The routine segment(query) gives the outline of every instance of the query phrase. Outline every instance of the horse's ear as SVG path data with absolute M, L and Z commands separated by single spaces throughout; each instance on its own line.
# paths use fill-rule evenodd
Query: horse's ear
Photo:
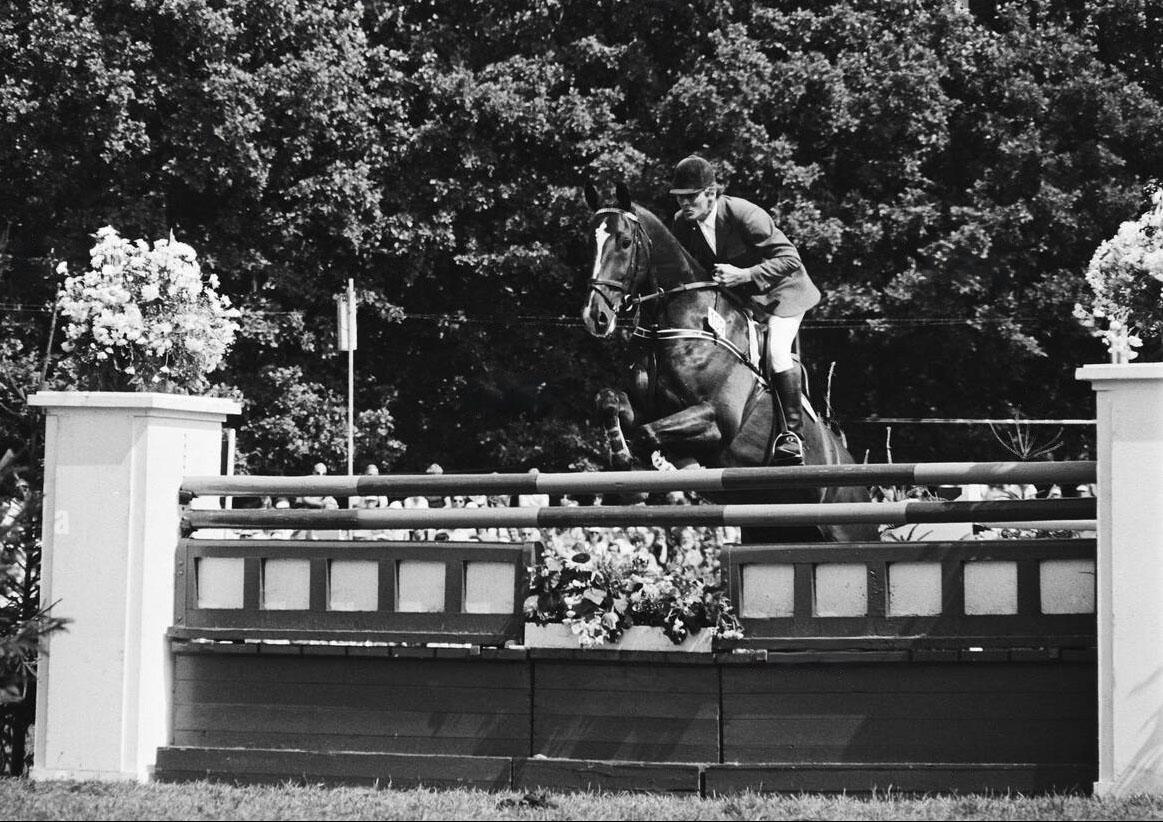
M 597 211 L 600 202 L 598 193 L 596 188 L 591 181 L 586 181 L 584 188 L 584 195 L 586 202 L 592 211 Z
M 624 211 L 633 212 L 632 200 L 627 186 L 621 181 L 616 184 L 616 199 L 618 207 Z

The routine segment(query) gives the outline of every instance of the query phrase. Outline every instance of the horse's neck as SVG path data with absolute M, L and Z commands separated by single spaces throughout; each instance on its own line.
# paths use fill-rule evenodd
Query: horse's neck
M 746 333 L 747 316 L 732 296 L 722 290 L 713 288 L 695 289 L 674 294 L 673 290 L 685 285 L 711 281 L 709 274 L 698 260 L 693 257 L 669 229 L 653 213 L 639 208 L 639 215 L 651 243 L 651 263 L 652 285 L 663 292 L 672 291 L 672 296 L 658 305 L 655 321 L 667 326 L 690 328 L 701 328 L 710 308 L 722 316 L 732 329 L 731 337 Z
M 651 243 L 651 263 L 654 282 L 660 289 L 667 290 L 685 284 L 711 280 L 701 265 L 682 245 L 665 224 L 649 211 L 640 210 L 642 221 Z

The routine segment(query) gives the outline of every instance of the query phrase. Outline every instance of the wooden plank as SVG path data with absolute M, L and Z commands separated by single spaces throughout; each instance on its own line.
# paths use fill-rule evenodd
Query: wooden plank
M 639 717 L 631 715 L 594 717 L 571 714 L 554 714 L 535 708 L 535 738 L 543 737 L 558 740 L 584 741 L 589 738 L 610 741 L 656 741 L 661 745 L 667 745 L 677 741 L 683 744 L 707 744 L 711 741 L 718 743 L 718 717 L 692 718 L 675 715 L 667 717 Z
M 718 748 L 716 744 L 689 744 L 669 742 L 665 740 L 609 740 L 589 739 L 577 740 L 534 737 L 532 752 L 535 756 L 570 759 L 635 761 L 665 763 L 698 763 L 716 761 L 718 757 Z
M 390 734 L 357 736 L 338 733 L 305 733 L 301 731 L 238 731 L 174 730 L 173 741 L 174 746 L 325 751 L 480 756 L 529 756 L 529 734 L 516 738 L 497 736 L 477 737 L 409 737 Z
M 327 709 L 316 706 L 264 706 L 223 704 L 176 705 L 173 711 L 173 729 L 184 731 L 278 733 L 294 731 L 311 735 L 328 734 L 345 734 L 353 737 L 393 735 L 403 737 L 440 738 L 498 737 L 507 739 L 527 737 L 529 728 L 527 716 L 487 712 L 475 713 L 466 712 L 382 710 L 337 708 Z
M 915 692 L 988 694 L 1009 691 L 1054 694 L 1069 692 L 1096 693 L 1095 668 L 1088 663 L 1046 662 L 1010 662 L 978 665 L 916 662 L 906 664 L 830 665 L 779 666 L 770 664 L 725 666 L 722 670 L 724 698 L 734 694 L 753 693 L 828 693 L 842 695 L 860 691 L 876 693 Z
M 810 565 L 822 562 L 941 562 L 977 560 L 1023 560 L 1085 558 L 1094 558 L 1097 542 L 1092 538 L 1073 538 L 1067 539 L 922 541 L 883 542 L 725 545 L 720 559 L 736 565 L 754 563 L 805 564 Z
M 459 787 L 501 791 L 511 787 L 511 760 L 506 757 L 426 756 L 374 753 L 174 747 L 161 747 L 158 752 L 155 780 L 162 782 L 175 782 L 209 778 L 216 781 L 240 781 L 279 784 L 289 781 L 301 784 L 364 784 L 397 788 L 423 786 L 448 788 Z
M 595 691 L 600 693 L 619 692 L 645 692 L 668 695 L 674 693 L 708 694 L 717 693 L 718 683 L 717 670 L 713 664 L 698 666 L 666 665 L 624 665 L 588 662 L 539 660 L 536 664 L 536 681 L 538 692 L 557 690 L 571 692 Z
M 1064 717 L 1018 720 L 1012 717 L 934 717 L 900 718 L 833 712 L 804 713 L 770 718 L 724 718 L 724 746 L 760 747 L 773 741 L 781 746 L 800 739 L 822 746 L 881 747 L 895 750 L 899 745 L 925 748 L 940 747 L 954 741 L 958 747 L 986 742 L 1008 748 L 1028 746 L 1033 740 L 1074 742 L 1078 731 L 1090 731 L 1087 735 L 1093 744 L 1097 744 L 1097 724 L 1093 717 L 1068 718 Z M 997 761 L 989 755 L 977 761 Z M 894 755 L 884 761 L 896 760 Z
M 963 793 L 1008 792 L 1034 793 L 1057 792 L 1089 793 L 1091 784 L 1097 779 L 1097 766 L 1089 763 L 1064 763 L 1052 765 L 973 763 L 906 764 L 888 763 L 847 764 L 833 763 L 807 764 L 797 762 L 761 765 L 710 764 L 703 771 L 706 796 L 727 795 L 742 792 L 844 792 L 848 793 L 883 792 L 958 792 Z
M 644 762 L 619 762 L 565 759 L 534 759 L 520 758 L 513 761 L 513 789 L 519 791 L 546 789 L 562 791 L 619 791 L 698 794 L 701 789 L 701 767 L 697 764 L 687 764 Z
M 1004 747 L 995 740 L 959 739 L 942 743 L 917 742 L 890 745 L 871 743 L 863 745 L 841 744 L 815 744 L 805 741 L 797 741 L 786 744 L 743 746 L 724 743 L 723 754 L 728 761 L 743 763 L 762 763 L 776 761 L 811 763 L 841 762 L 845 763 L 888 762 L 906 763 L 943 761 L 952 762 L 977 762 L 994 760 L 1000 762 L 1024 762 L 1049 765 L 1091 760 L 1097 764 L 1097 738 L 1092 735 L 1089 745 L 1076 730 L 1075 738 L 1068 743 L 1065 733 L 1060 741 L 1047 741 L 1043 743 L 1025 741 Z
M 558 694 L 550 693 L 538 683 L 536 701 L 540 713 L 550 714 L 555 711 L 563 716 L 573 715 L 592 718 L 615 717 L 667 718 L 672 717 L 697 719 L 716 718 L 718 714 L 718 699 L 716 693 L 604 692 L 595 690 L 562 692 Z
M 914 692 L 905 694 L 888 692 L 874 693 L 857 691 L 841 696 L 833 694 L 734 694 L 724 699 L 724 721 L 767 720 L 795 717 L 824 719 L 836 715 L 874 717 L 878 719 L 920 720 L 952 718 L 965 719 L 1060 719 L 1080 722 L 1093 721 L 1097 715 L 1097 701 L 1093 692 L 1077 691 L 1055 694 L 995 691 L 981 694 L 940 692 L 936 693 Z
M 249 657 L 180 654 L 175 657 L 174 679 L 232 680 L 259 686 L 263 683 L 290 682 L 328 684 L 336 683 L 367 684 L 382 686 L 392 684 L 426 688 L 461 687 L 468 683 L 483 689 L 529 689 L 530 671 L 525 663 L 477 658 L 441 660 L 418 660 L 376 657 L 345 657 L 338 659 L 319 657 L 287 657 L 259 655 L 257 659 Z
M 188 539 L 185 543 L 190 556 L 303 559 L 311 560 L 350 559 L 384 561 L 406 559 L 435 559 L 444 562 L 485 561 L 508 562 L 517 565 L 525 562 L 526 543 L 437 542 L 405 541 L 400 542 L 331 540 Z
M 670 650 L 632 650 L 601 646 L 590 648 L 583 648 L 579 646 L 562 648 L 542 647 L 527 647 L 526 651 L 529 658 L 534 660 L 569 661 L 626 665 L 634 664 L 657 665 L 709 666 L 714 664 L 714 652 Z
M 1081 649 L 1096 646 L 1096 634 L 1085 630 L 1068 632 L 1059 630 L 1028 634 L 1018 631 L 989 635 L 984 635 L 968 631 L 959 635 L 941 634 L 912 634 L 896 630 L 886 635 L 863 634 L 812 636 L 808 633 L 824 633 L 815 629 L 804 630 L 800 636 L 793 635 L 799 626 L 772 628 L 765 625 L 755 629 L 750 620 L 742 620 L 744 631 L 753 630 L 760 632 L 742 639 L 721 640 L 716 643 L 717 653 L 722 654 L 735 651 L 772 651 L 770 661 L 779 662 L 778 652 L 789 651 L 884 650 L 901 649 L 909 652 L 977 647 Z M 855 633 L 857 626 L 846 626 Z M 1032 626 L 1022 625 L 1023 631 Z M 876 626 L 865 626 L 871 630 Z
M 529 689 L 478 688 L 472 686 L 431 688 L 387 683 L 383 685 L 371 684 L 270 682 L 257 689 L 248 682 L 182 679 L 174 682 L 174 706 L 194 706 L 206 704 L 268 705 L 333 707 L 375 709 L 390 705 L 393 710 L 441 712 L 455 711 L 469 713 L 493 711 L 498 714 L 528 715 L 529 706 Z

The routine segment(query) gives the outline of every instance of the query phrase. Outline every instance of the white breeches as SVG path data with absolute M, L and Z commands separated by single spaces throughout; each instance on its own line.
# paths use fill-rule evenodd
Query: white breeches
M 794 368 L 795 364 L 792 358 L 792 347 L 805 313 L 788 317 L 768 316 L 767 325 L 769 336 L 769 352 L 770 366 L 773 374 Z

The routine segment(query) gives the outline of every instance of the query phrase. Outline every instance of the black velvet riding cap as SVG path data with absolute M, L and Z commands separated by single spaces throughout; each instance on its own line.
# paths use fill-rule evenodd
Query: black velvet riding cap
M 670 190 L 671 195 L 684 194 L 694 194 L 716 183 L 716 178 L 713 166 L 705 159 L 697 155 L 691 155 L 679 162 L 675 169 L 672 188 Z

